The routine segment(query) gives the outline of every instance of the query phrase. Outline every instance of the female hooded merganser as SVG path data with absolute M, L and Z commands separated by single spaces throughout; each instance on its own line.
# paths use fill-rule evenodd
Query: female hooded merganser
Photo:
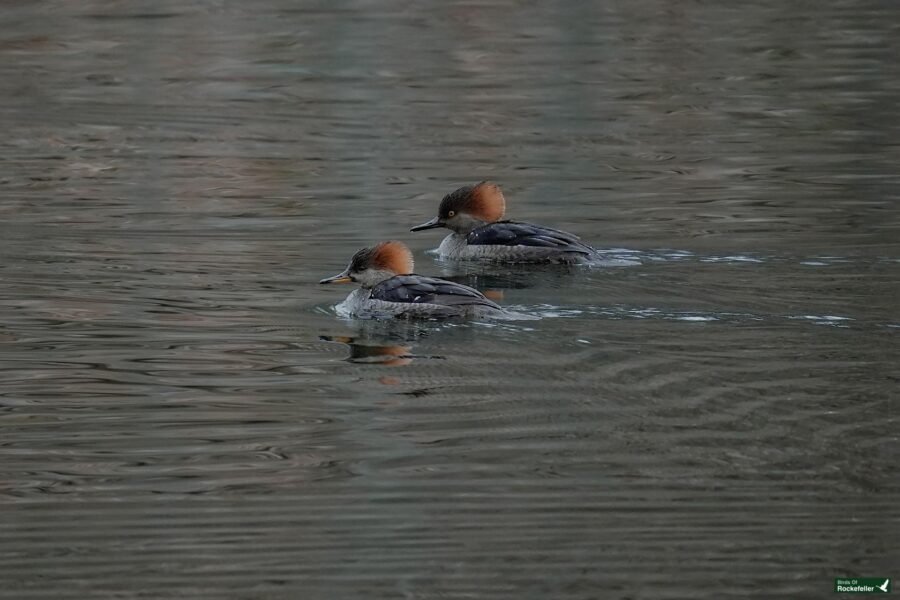
M 443 198 L 436 217 L 427 222 L 412 228 L 412 232 L 435 228 L 445 227 L 453 231 L 440 244 L 438 252 L 441 257 L 453 259 L 475 259 L 514 263 L 563 263 L 570 264 L 590 262 L 600 257 L 595 249 L 585 244 L 573 234 L 529 223 L 502 220 L 505 210 L 505 199 L 499 187 L 491 182 L 482 182 L 476 185 L 461 187 Z
M 408 248 L 400 241 L 387 241 L 370 248 L 362 248 L 354 254 L 347 268 L 337 275 L 321 280 L 319 284 L 358 282 L 361 287 L 353 292 L 339 306 L 340 311 L 354 316 L 439 317 L 462 316 L 466 317 L 503 316 L 508 315 L 501 307 L 473 288 L 446 280 L 413 274 L 413 257 Z

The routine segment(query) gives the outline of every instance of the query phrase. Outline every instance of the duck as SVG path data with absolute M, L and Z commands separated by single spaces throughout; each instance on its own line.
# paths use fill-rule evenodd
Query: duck
M 415 274 L 412 253 L 403 242 L 392 240 L 359 249 L 352 256 L 347 267 L 336 275 L 322 279 L 319 284 L 357 283 L 359 288 L 350 293 L 338 307 L 339 312 L 358 317 L 423 318 L 467 317 L 471 318 L 502 317 L 506 313 L 499 305 L 474 288 L 448 280 Z
M 508 263 L 545 263 L 578 264 L 590 263 L 600 258 L 598 251 L 571 233 L 531 223 L 503 220 L 506 204 L 504 196 L 499 186 L 489 181 L 483 181 L 477 184 L 461 187 L 443 197 L 436 216 L 425 223 L 412 227 L 410 231 L 415 232 L 437 228 L 445 228 L 451 231 L 440 244 L 436 253 L 442 258 L 454 260 L 475 260 Z

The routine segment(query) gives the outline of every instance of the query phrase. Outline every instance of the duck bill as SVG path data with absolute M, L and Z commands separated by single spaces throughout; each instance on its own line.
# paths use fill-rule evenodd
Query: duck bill
M 444 227 L 445 225 L 440 219 L 440 217 L 434 217 L 434 218 L 425 223 L 416 226 L 411 228 L 410 231 L 414 232 L 436 228 Z
M 346 270 L 343 272 L 338 274 L 324 279 L 320 280 L 319 284 L 351 283 L 352 281 Z

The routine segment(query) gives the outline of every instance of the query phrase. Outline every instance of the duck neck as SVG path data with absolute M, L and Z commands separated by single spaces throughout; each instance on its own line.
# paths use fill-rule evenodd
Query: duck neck
M 447 221 L 445 226 L 456 234 L 464 236 L 474 230 L 488 223 L 487 222 L 474 216 L 464 213 L 463 213 L 458 215 L 454 218 Z
M 397 275 L 393 271 L 382 269 L 368 269 L 356 275 L 356 280 L 363 289 L 370 289 L 382 282 L 392 278 Z

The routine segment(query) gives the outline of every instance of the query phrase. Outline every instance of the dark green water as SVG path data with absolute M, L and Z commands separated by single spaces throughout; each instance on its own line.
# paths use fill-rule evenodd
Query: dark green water
M 68 2 L 4 1 L 0 13 L 0 592 L 3 598 L 411 598 L 607 599 L 830 598 L 835 576 L 900 577 L 898 402 L 900 310 L 900 4 L 892 1 L 712 3 L 698 0 L 549 4 L 510 2 Z M 486 178 L 504 186 L 510 217 L 559 227 L 640 262 L 630 267 L 571 270 L 440 264 L 427 254 L 441 235 L 407 229 L 431 217 L 444 193 Z M 349 290 L 314 284 L 341 269 L 356 248 L 392 237 L 408 241 L 419 270 L 472 284 L 541 320 L 490 324 L 357 322 L 336 317 L 333 308 Z

